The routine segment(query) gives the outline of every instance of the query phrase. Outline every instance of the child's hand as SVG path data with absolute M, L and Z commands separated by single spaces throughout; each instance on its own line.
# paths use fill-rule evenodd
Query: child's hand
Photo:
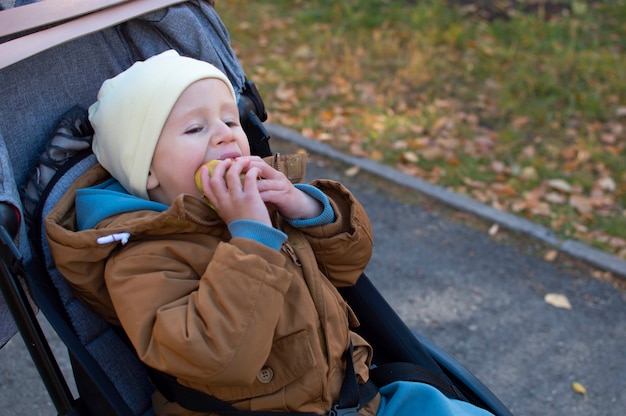
M 245 219 L 252 220 L 272 226 L 267 208 L 260 194 L 258 187 L 258 179 L 262 173 L 258 168 L 252 167 L 250 158 L 243 157 L 233 160 L 220 161 L 214 168 L 211 177 L 206 166 L 201 167 L 200 180 L 205 196 L 215 208 L 222 219 L 228 224 L 234 220 Z M 244 180 L 239 176 L 245 172 Z
M 258 169 L 260 178 L 257 187 L 264 202 L 273 204 L 282 216 L 291 219 L 308 219 L 317 217 L 323 212 L 323 208 L 322 204 L 307 194 L 294 187 L 287 177 L 282 173 L 270 166 L 259 157 L 252 156 L 246 158 L 250 160 L 250 169 Z

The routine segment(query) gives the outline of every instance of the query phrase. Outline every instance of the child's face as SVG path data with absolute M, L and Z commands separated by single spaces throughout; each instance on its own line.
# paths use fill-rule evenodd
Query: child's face
M 181 193 L 200 195 L 194 180 L 195 171 L 208 160 L 233 158 L 250 155 L 249 143 L 240 123 L 238 108 L 228 88 L 221 80 L 209 78 L 194 82 L 180 96 L 171 111 L 160 135 L 154 154 L 146 186 L 151 199 L 169 205 Z

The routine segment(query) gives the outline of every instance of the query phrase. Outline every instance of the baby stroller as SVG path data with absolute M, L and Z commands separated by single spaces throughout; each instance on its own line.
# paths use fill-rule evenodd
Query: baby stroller
M 51 260 L 41 225 L 43 218 L 73 181 L 96 162 L 85 139 L 91 135 L 82 110 L 92 103 L 102 82 L 127 68 L 136 60 L 142 60 L 168 49 L 175 49 L 182 54 L 211 62 L 227 74 L 239 96 L 240 114 L 254 153 L 263 156 L 271 154 L 267 134 L 262 123 L 266 118 L 264 106 L 253 83 L 249 82 L 230 46 L 228 33 L 212 6 L 207 1 L 143 0 L 96 0 L 82 2 L 46 1 L 0 11 L 0 82 L 3 87 L 0 103 L 0 202 L 0 285 L 5 299 L 0 305 L 8 309 L 22 335 L 59 414 L 152 415 L 151 395 L 155 388 L 146 370 L 122 334 L 77 300 Z M 511 415 L 506 407 L 476 378 L 447 354 L 406 327 L 365 275 L 358 284 L 341 291 L 363 324 L 358 330 L 374 347 L 376 366 L 395 365 L 398 372 L 411 368 L 406 377 L 417 377 L 497 415 Z M 38 323 L 30 300 L 31 296 L 68 348 L 79 396 L 73 397 Z M 3 319 L 0 345 L 14 334 L 12 323 Z M 216 403 L 216 413 L 236 414 Z M 64 145 L 68 139 L 76 145 L 70 151 Z M 347 414 L 351 410 L 338 409 L 334 414 Z M 193 391 L 174 394 L 193 396 Z M 211 401 L 210 395 L 197 400 Z

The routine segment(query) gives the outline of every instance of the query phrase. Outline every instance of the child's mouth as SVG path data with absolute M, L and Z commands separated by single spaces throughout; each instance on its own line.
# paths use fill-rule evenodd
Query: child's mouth
M 219 157 L 219 160 L 234 159 L 235 159 L 241 156 L 239 153 L 234 152 L 230 152 L 222 155 Z

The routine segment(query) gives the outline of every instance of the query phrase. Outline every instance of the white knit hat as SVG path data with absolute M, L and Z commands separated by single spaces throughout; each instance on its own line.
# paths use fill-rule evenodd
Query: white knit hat
M 98 100 L 89 107 L 89 119 L 95 131 L 93 138 L 93 150 L 99 162 L 130 194 L 149 200 L 146 188 L 147 179 L 154 152 L 163 127 L 176 101 L 186 88 L 196 81 L 208 78 L 220 79 L 228 86 L 236 103 L 236 95 L 228 78 L 217 68 L 207 62 L 180 56 L 175 50 L 169 50 L 141 62 L 137 62 L 120 74 L 104 82 L 99 91 Z

